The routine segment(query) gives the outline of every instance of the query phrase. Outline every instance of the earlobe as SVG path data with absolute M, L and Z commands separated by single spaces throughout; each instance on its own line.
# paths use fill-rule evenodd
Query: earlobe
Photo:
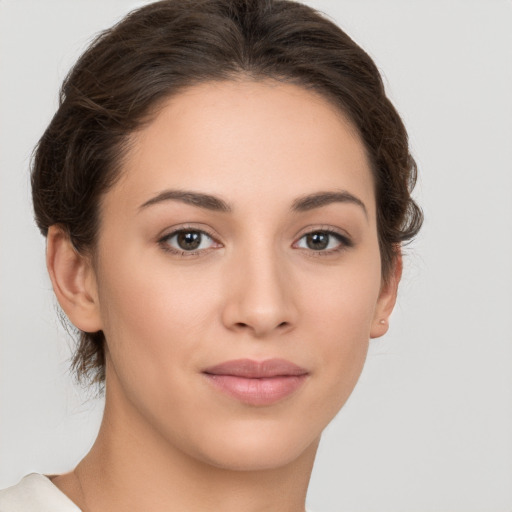
M 376 307 L 370 333 L 370 338 L 377 338 L 384 335 L 389 330 L 389 318 L 395 306 L 398 290 L 398 286 L 401 278 L 403 266 L 402 259 L 402 254 L 398 247 L 392 270 L 388 279 L 382 285 Z
M 102 329 L 95 276 L 90 259 L 78 253 L 74 247 L 66 231 L 57 225 L 51 225 L 48 231 L 46 259 L 47 267 L 56 297 L 62 309 L 73 324 L 79 329 L 86 332 L 96 332 Z

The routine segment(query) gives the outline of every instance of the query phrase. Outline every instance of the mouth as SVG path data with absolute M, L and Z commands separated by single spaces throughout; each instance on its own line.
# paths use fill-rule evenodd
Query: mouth
M 202 372 L 215 388 L 227 395 L 249 405 L 261 406 L 274 404 L 291 395 L 301 387 L 308 375 L 308 371 L 288 361 L 281 359 L 270 359 L 262 361 L 255 361 L 248 359 L 241 359 L 224 362 L 206 369 Z

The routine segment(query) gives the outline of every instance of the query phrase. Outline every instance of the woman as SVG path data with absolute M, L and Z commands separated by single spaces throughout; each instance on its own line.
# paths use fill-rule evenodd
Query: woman
M 31 475 L 0 495 L 0 510 L 142 510 L 304 510 L 306 491 L 321 433 L 347 400 L 363 367 L 369 340 L 386 333 L 402 270 L 400 244 L 414 237 L 421 224 L 421 213 L 410 197 L 416 174 L 403 123 L 385 95 L 380 75 L 370 58 L 338 28 L 306 6 L 288 1 L 199 0 L 190 2 L 164 1 L 143 7 L 100 36 L 77 63 L 63 85 L 60 108 L 38 144 L 31 178 L 37 223 L 47 240 L 47 265 L 57 299 L 68 319 L 82 333 L 73 364 L 80 376 L 105 385 L 105 412 L 99 435 L 92 449 L 72 472 L 55 476 Z

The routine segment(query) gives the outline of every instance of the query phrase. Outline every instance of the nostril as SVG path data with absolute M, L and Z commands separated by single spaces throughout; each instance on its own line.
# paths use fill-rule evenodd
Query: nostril
M 251 325 L 243 322 L 238 322 L 233 325 L 237 328 L 245 330 L 246 329 L 252 329 Z M 276 326 L 277 329 L 284 329 L 289 327 L 290 323 L 286 321 L 283 321 Z

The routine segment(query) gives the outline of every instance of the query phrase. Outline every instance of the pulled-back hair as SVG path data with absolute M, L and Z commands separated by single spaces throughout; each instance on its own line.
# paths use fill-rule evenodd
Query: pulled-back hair
M 76 63 L 62 85 L 59 108 L 39 142 L 34 155 L 32 173 L 32 190 L 36 221 L 42 233 L 46 236 L 50 225 L 58 224 L 66 231 L 76 251 L 93 254 L 97 236 L 100 198 L 118 178 L 130 135 L 154 115 L 163 101 L 190 86 L 210 81 L 246 79 L 259 80 L 269 78 L 296 84 L 319 93 L 344 113 L 358 131 L 371 163 L 375 186 L 378 234 L 383 280 L 388 278 L 402 243 L 411 239 L 418 231 L 422 222 L 422 214 L 410 195 L 416 179 L 416 165 L 409 151 L 407 134 L 401 119 L 386 96 L 380 75 L 371 58 L 335 24 L 308 6 L 288 0 L 164 0 L 143 7 L 130 13 L 116 25 L 100 34 Z M 102 331 L 94 333 L 80 332 L 73 363 L 78 376 L 102 383 L 105 377 L 104 336 Z

